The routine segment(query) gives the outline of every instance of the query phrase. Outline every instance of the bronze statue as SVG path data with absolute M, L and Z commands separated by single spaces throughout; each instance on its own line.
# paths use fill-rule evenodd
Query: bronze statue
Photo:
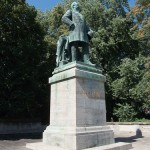
M 62 18 L 62 22 L 64 22 L 69 28 L 70 32 L 68 38 L 67 36 L 71 55 L 71 62 L 76 61 L 82 61 L 87 64 L 91 65 L 95 65 L 91 63 L 89 59 L 89 41 L 93 34 L 93 32 L 87 24 L 84 17 L 80 12 L 80 10 L 79 3 L 75 2 L 74 1 L 71 5 L 71 9 L 69 10 L 64 14 Z M 80 55 L 79 57 L 80 52 L 79 51 L 79 47 L 81 47 L 83 52 L 83 59 Z

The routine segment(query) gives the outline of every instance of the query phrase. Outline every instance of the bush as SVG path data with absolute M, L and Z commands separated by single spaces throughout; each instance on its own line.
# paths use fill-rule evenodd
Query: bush
M 148 119 L 143 118 L 141 119 L 135 118 L 134 122 L 150 122 L 150 120 Z
M 135 117 L 136 113 L 132 106 L 126 103 L 124 104 L 117 104 L 117 107 L 115 107 L 113 115 L 114 114 L 119 120 L 120 123 L 121 121 L 124 122 L 129 122 L 134 120 L 134 115 Z

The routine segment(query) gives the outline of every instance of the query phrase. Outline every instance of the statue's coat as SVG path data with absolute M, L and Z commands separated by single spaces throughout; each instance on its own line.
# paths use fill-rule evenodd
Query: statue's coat
M 85 19 L 84 19 L 83 15 L 78 12 L 70 10 L 69 10 L 63 15 L 62 20 L 62 21 L 70 27 L 74 24 L 75 28 L 73 29 L 70 28 L 69 41 L 70 42 L 78 41 L 83 42 L 89 43 L 88 33 L 90 30 L 86 23 Z

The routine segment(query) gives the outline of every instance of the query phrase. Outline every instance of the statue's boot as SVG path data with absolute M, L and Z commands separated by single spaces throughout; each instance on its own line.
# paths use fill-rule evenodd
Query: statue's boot
M 84 63 L 92 66 L 96 66 L 96 64 L 93 64 L 89 59 L 89 54 L 84 54 Z

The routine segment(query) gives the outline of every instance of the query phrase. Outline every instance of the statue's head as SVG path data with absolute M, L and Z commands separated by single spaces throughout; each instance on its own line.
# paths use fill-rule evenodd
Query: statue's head
M 73 2 L 71 5 L 71 9 L 74 10 L 78 10 L 79 11 L 80 10 L 79 3 L 77 2 Z

